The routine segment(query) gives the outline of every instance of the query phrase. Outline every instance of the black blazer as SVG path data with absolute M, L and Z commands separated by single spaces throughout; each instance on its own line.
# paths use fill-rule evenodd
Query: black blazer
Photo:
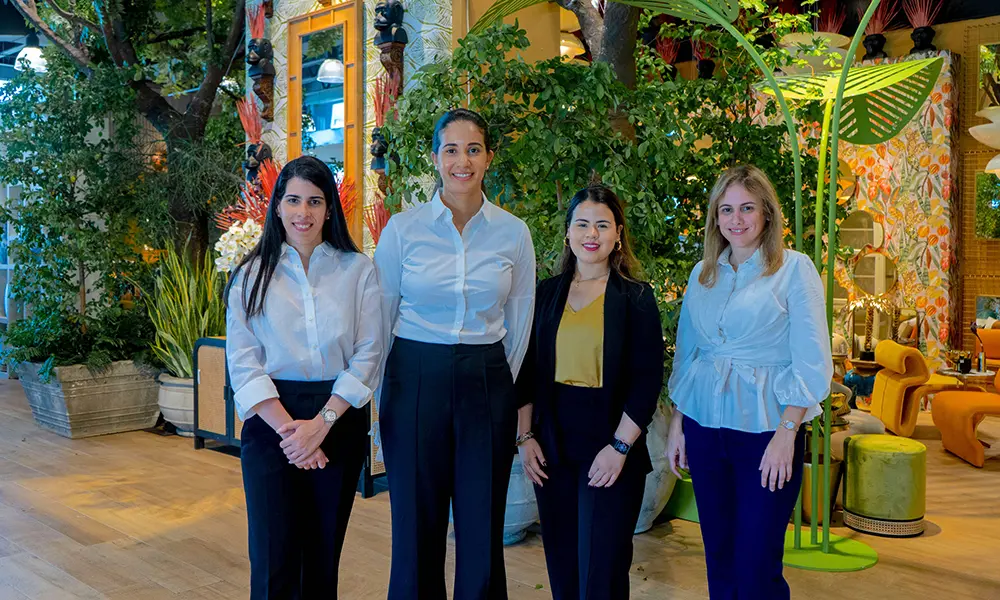
M 652 470 L 646 443 L 646 430 L 652 420 L 663 383 L 664 344 L 659 314 L 652 287 L 648 284 L 631 282 L 612 272 L 605 291 L 604 307 L 603 388 L 599 391 L 606 407 L 598 413 L 595 425 L 606 430 L 605 443 L 610 443 L 624 411 L 643 430 L 628 455 L 627 464 L 646 473 Z M 519 407 L 533 402 L 533 428 L 544 450 L 557 447 L 557 435 L 549 415 L 555 392 L 556 336 L 565 307 L 574 273 L 567 273 L 542 281 L 537 287 L 533 326 L 528 351 L 517 380 Z M 549 463 L 558 458 L 547 454 Z

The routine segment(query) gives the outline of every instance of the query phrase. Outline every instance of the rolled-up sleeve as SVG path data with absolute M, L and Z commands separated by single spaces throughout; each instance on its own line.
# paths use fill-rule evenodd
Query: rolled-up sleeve
M 234 391 L 234 401 L 239 418 L 243 421 L 247 415 L 252 413 L 255 406 L 263 401 L 279 397 L 276 388 L 265 368 L 266 360 L 265 349 L 254 333 L 245 311 L 242 300 L 245 277 L 247 270 L 243 270 L 237 277 L 241 277 L 231 286 L 228 298 L 226 342 L 226 353 L 231 385 Z
M 796 259 L 795 271 L 789 287 L 787 303 L 790 326 L 791 365 L 779 372 L 775 382 L 775 394 L 780 405 L 811 408 L 806 417 L 818 415 L 818 405 L 829 395 L 833 371 L 830 335 L 826 317 L 824 289 L 819 274 L 807 258 Z
M 652 286 L 644 284 L 634 312 L 634 319 L 629 328 L 632 336 L 629 382 L 629 393 L 625 403 L 625 412 L 633 422 L 645 431 L 653 417 L 663 384 L 664 343 L 659 312 Z
M 506 356 L 514 379 L 516 380 L 528 349 L 534 312 L 536 282 L 536 265 L 534 249 L 530 233 L 526 225 L 522 224 L 522 237 L 517 258 L 513 265 L 511 289 L 504 307 L 505 328 L 507 332 L 503 340 Z
M 369 402 L 378 386 L 382 368 L 384 344 L 382 310 L 382 300 L 375 268 L 365 257 L 366 266 L 358 282 L 355 304 L 355 334 L 354 353 L 347 361 L 347 367 L 337 377 L 332 389 L 332 393 L 341 397 L 354 407 L 361 408 Z

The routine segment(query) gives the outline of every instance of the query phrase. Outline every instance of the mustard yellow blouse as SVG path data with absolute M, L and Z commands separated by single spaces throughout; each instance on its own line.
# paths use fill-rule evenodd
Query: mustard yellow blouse
M 603 382 L 604 293 L 578 312 L 567 302 L 557 331 L 556 348 L 555 382 L 579 387 L 602 388 Z

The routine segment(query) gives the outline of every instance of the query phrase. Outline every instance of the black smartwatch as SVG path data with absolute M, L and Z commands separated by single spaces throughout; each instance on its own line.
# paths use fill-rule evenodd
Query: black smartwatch
M 614 450 L 623 455 L 627 455 L 630 449 L 631 449 L 631 445 L 622 440 L 617 437 L 614 437 L 611 445 Z

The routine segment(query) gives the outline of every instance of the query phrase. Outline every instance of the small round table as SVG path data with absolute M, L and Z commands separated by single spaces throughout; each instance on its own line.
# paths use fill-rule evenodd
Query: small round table
M 877 361 L 871 360 L 871 361 L 851 358 L 853 359 L 849 359 L 855 371 L 861 376 L 868 377 L 874 375 L 883 368 Z
M 985 392 L 988 386 L 993 383 L 996 373 L 995 371 L 971 371 L 968 373 L 963 373 L 956 369 L 943 369 L 938 371 L 938 374 L 955 378 L 959 380 L 963 387 L 978 389 Z

